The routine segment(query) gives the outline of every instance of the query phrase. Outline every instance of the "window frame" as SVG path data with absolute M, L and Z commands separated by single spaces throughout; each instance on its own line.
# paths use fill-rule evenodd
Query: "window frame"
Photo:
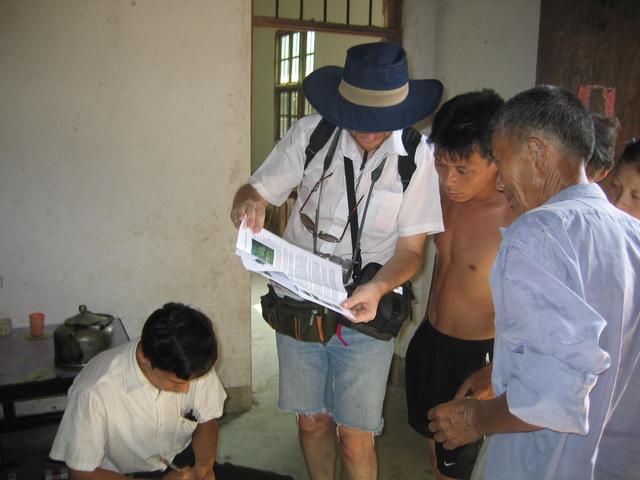
M 274 93 L 274 141 L 279 141 L 293 123 L 298 119 L 314 111 L 306 100 L 302 88 L 302 82 L 305 76 L 313 70 L 315 62 L 315 32 L 309 31 L 297 31 L 281 30 L 276 32 L 276 47 Z M 283 38 L 289 38 L 285 48 L 288 48 L 287 57 L 282 57 Z M 290 80 L 281 84 L 283 63 L 288 70 L 285 80 Z M 312 40 L 313 51 L 309 54 L 309 35 L 313 35 Z M 299 45 L 296 52 L 295 37 L 299 37 Z M 297 59 L 297 72 L 292 71 Z M 308 56 L 312 57 L 310 67 Z

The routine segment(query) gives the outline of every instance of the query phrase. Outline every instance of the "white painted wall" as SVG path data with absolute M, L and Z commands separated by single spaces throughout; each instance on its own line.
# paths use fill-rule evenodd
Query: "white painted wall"
M 403 42 L 417 72 L 431 73 L 445 84 L 445 100 L 463 92 L 485 87 L 492 88 L 506 98 L 534 85 L 535 79 L 540 11 L 540 0 L 404 0 L 403 5 L 404 34 Z M 430 54 L 422 56 L 413 54 L 425 50 Z
M 0 317 L 11 316 L 15 326 L 26 326 L 29 311 L 45 311 L 48 323 L 58 323 L 77 312 L 78 304 L 121 317 L 132 336 L 137 336 L 146 317 L 156 307 L 173 300 L 193 304 L 212 317 L 219 337 L 221 357 L 216 366 L 227 388 L 250 389 L 249 278 L 234 254 L 235 232 L 227 216 L 233 194 L 249 173 L 251 0 L 237 0 L 0 0 L 0 215 Z
M 436 72 L 446 86 L 448 98 L 472 89 L 487 87 L 493 88 L 506 98 L 534 85 L 536 68 L 540 6 L 540 0 L 488 0 L 480 2 L 472 0 L 440 0 L 438 7 L 436 58 Z
M 403 45 L 407 53 L 410 78 L 435 78 L 436 58 L 438 0 L 403 0 L 402 22 L 403 38 Z

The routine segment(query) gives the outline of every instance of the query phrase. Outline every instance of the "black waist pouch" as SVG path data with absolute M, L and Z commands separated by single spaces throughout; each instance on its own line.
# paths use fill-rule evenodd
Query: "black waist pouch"
M 336 331 L 340 315 L 335 312 L 320 305 L 311 302 L 295 300 L 287 297 L 278 297 L 271 285 L 269 285 L 269 292 L 261 298 L 262 315 L 265 320 L 275 331 L 289 336 L 299 341 L 321 343 L 325 343 L 329 341 Z
M 384 295 L 380 300 L 375 318 L 369 322 L 365 323 L 354 323 L 340 315 L 340 323 L 359 332 L 381 340 L 388 340 L 397 336 L 403 323 L 409 316 L 411 312 L 411 303 L 414 297 L 413 291 L 410 282 L 406 282 L 398 288 Z M 372 262 L 366 265 L 361 271 L 359 282 L 346 287 L 349 296 L 357 286 L 365 283 L 371 280 L 382 267 L 380 264 Z

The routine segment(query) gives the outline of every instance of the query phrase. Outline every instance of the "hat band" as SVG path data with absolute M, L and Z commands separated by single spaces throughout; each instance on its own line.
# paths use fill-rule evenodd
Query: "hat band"
M 342 79 L 338 87 L 339 94 L 346 100 L 354 104 L 367 107 L 387 107 L 397 105 L 401 103 L 407 98 L 409 91 L 409 84 L 407 83 L 398 88 L 389 90 L 372 90 L 360 88 L 352 85 Z

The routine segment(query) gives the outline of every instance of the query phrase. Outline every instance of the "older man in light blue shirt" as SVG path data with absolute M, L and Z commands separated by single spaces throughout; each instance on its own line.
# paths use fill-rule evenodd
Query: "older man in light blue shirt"
M 448 449 L 489 434 L 483 461 L 476 465 L 475 477 L 491 479 L 636 479 L 640 474 L 639 434 L 640 378 L 637 367 L 640 356 L 640 279 L 640 222 L 609 205 L 599 187 L 587 183 L 583 164 L 593 148 L 593 127 L 588 112 L 571 93 L 554 87 L 542 86 L 521 93 L 505 104 L 497 119 L 492 146 L 506 193 L 515 209 L 524 214 L 506 230 L 491 277 L 496 314 L 496 335 L 492 380 L 495 396 L 493 400 L 458 399 L 430 410 L 430 428 Z

